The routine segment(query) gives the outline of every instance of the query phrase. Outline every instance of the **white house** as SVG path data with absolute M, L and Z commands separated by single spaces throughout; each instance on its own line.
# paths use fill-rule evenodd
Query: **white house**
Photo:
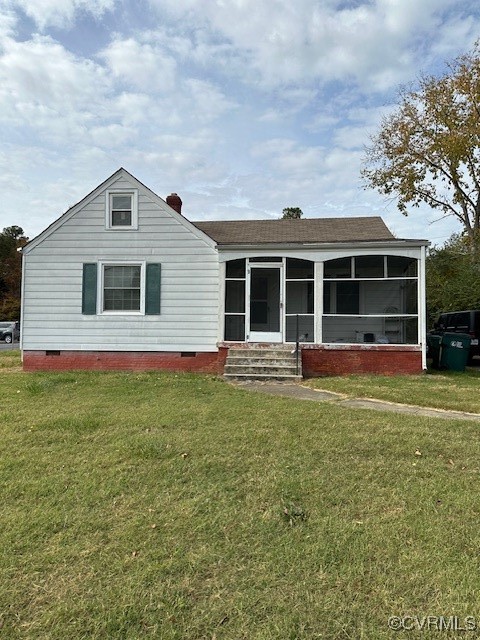
M 228 350 L 246 346 L 301 343 L 304 375 L 370 371 L 391 373 L 418 372 L 425 368 L 425 260 L 426 240 L 396 239 L 379 217 L 192 222 L 181 215 L 181 199 L 174 193 L 164 201 L 122 167 L 23 248 L 22 348 L 24 369 L 162 369 L 222 372 Z

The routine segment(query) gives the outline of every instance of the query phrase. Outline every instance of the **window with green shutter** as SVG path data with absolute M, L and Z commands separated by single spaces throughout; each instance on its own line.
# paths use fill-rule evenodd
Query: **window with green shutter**
M 101 262 L 83 264 L 82 301 L 82 313 L 86 315 L 94 315 L 98 313 L 133 313 L 149 315 L 160 315 L 161 264 L 157 263 L 124 263 Z M 97 310 L 97 298 L 100 302 Z

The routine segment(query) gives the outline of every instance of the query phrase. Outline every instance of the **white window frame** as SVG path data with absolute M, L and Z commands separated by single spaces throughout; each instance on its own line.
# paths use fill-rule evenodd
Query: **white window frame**
M 99 311 L 99 315 L 112 315 L 116 316 L 121 315 L 127 315 L 140 316 L 145 315 L 145 285 L 146 263 L 145 261 L 99 261 L 100 271 L 100 276 L 98 279 L 97 302 L 97 308 Z M 140 266 L 140 310 L 104 310 L 104 266 Z
M 108 189 L 106 193 L 105 216 L 106 214 L 106 230 L 121 231 L 138 230 L 138 189 Z M 131 197 L 131 225 L 112 225 L 112 200 L 114 195 L 123 195 L 121 196 L 130 195 Z

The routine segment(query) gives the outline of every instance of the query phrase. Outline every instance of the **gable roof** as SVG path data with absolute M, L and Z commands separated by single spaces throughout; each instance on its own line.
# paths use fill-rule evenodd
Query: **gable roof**
M 383 241 L 391 241 L 396 239 L 386 226 L 381 217 L 349 217 L 347 218 L 287 219 L 269 220 L 216 221 L 200 222 L 194 222 L 195 226 L 211 237 L 218 245 L 259 244 L 299 244 Z
M 149 197 L 181 224 L 187 228 L 208 245 L 213 246 L 212 238 L 202 231 L 190 221 L 171 207 L 159 196 L 125 169 L 121 167 L 82 199 L 77 203 L 71 207 L 38 235 L 28 242 L 22 249 L 22 253 L 27 254 L 47 238 L 68 220 L 100 194 L 114 184 L 118 179 L 122 178 L 128 182 L 135 188 Z

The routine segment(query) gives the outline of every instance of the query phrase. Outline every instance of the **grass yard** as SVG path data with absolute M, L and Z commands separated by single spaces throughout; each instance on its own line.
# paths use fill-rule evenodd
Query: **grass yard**
M 480 369 L 468 368 L 465 372 L 441 371 L 430 371 L 426 374 L 406 376 L 354 375 L 339 377 L 329 377 L 313 379 L 306 382 L 310 387 L 338 392 L 351 397 L 380 399 L 400 403 L 417 405 L 437 408 L 480 413 Z
M 431 419 L 342 408 L 332 403 L 315 403 L 250 393 L 211 377 L 184 374 L 56 373 L 23 374 L 12 361 L 0 371 L 0 484 L 2 512 L 0 534 L 0 638 L 69 639 L 256 640 L 313 639 L 453 638 L 451 632 L 426 631 L 392 632 L 387 626 L 389 616 L 479 616 L 480 526 L 480 423 Z M 445 383 L 455 386 L 458 379 L 447 377 Z M 0 353 L 0 363 L 12 356 Z M 465 631 L 460 637 L 478 637 Z

